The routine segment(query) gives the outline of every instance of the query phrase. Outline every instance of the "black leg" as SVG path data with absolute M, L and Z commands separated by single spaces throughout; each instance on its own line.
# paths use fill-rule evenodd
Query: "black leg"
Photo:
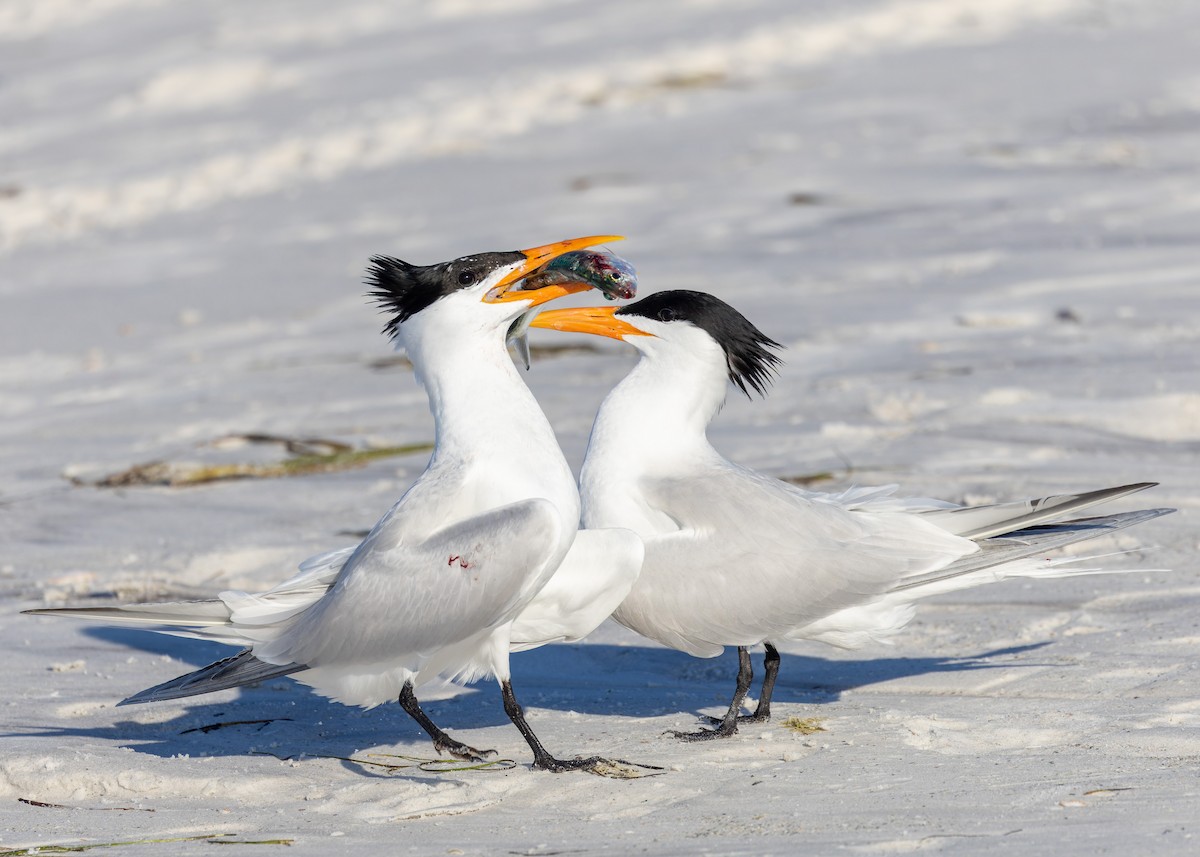
M 673 736 L 688 741 L 711 740 L 717 738 L 729 737 L 736 733 L 740 710 L 753 678 L 753 671 L 748 649 L 740 646 L 738 650 L 739 664 L 735 694 L 726 714 L 720 721 L 712 720 L 718 724 L 713 730 L 704 729 L 691 733 L 672 731 Z
M 411 682 L 405 682 L 398 700 L 403 709 L 430 735 L 436 750 L 440 753 L 448 753 L 456 758 L 466 761 L 480 763 L 485 762 L 488 755 L 497 755 L 495 750 L 478 750 L 452 738 L 435 724 L 424 712 L 415 696 Z
M 748 722 L 763 722 L 770 719 L 770 704 L 780 667 L 781 658 L 777 648 L 767 641 L 765 645 L 764 670 L 764 678 L 759 701 L 753 714 L 741 719 Z
M 770 719 L 770 703 L 780 667 L 781 657 L 777 648 L 767 641 L 764 645 L 766 651 L 764 662 L 765 671 L 762 689 L 756 709 L 752 714 L 737 716 L 737 722 L 744 723 L 764 722 Z M 724 718 L 706 717 L 704 719 L 714 725 L 719 726 L 724 723 Z
M 646 775 L 633 770 L 630 766 L 657 771 L 662 768 L 617 760 L 611 760 L 596 756 L 566 760 L 557 759 L 547 752 L 525 719 L 522 708 L 516 699 L 510 681 L 504 679 L 501 683 L 504 708 L 506 713 L 528 743 L 534 755 L 533 768 L 559 773 L 578 770 L 583 770 L 609 777 L 626 778 Z

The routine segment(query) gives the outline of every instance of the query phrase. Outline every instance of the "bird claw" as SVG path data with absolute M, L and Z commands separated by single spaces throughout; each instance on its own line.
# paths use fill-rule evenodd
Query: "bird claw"
M 653 776 L 666 770 L 662 767 L 594 756 L 586 758 L 577 757 L 569 760 L 562 760 L 550 757 L 535 760 L 533 768 L 558 773 L 581 770 L 600 776 L 618 779 L 632 779 Z
M 738 732 L 736 724 L 728 731 L 721 729 L 704 729 L 694 732 L 686 732 L 671 730 L 665 733 L 683 741 L 692 742 L 697 742 L 730 737 Z
M 459 760 L 478 764 L 487 762 L 489 756 L 494 757 L 499 755 L 495 749 L 479 750 L 452 739 L 434 741 L 434 748 L 439 754 L 445 753 Z

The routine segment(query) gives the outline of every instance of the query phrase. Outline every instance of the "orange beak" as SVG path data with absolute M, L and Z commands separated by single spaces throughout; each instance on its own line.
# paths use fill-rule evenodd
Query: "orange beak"
M 539 314 L 531 321 L 530 326 L 539 328 L 552 329 L 568 332 L 579 332 L 610 337 L 616 339 L 623 339 L 627 336 L 653 336 L 614 315 L 621 307 L 582 307 L 545 311 Z
M 614 241 L 622 240 L 623 236 L 592 236 L 565 240 L 520 251 L 527 258 L 518 267 L 504 277 L 482 300 L 491 303 L 518 301 L 530 301 L 532 307 L 566 295 L 585 291 L 592 287 L 584 283 L 568 283 L 529 290 L 512 289 L 514 285 L 554 259 L 569 252 Z

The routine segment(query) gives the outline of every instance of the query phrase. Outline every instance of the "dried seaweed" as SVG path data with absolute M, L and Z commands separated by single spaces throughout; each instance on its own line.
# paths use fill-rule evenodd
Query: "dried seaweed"
M 426 442 L 392 446 L 356 449 L 344 443 L 320 439 L 296 439 L 259 434 L 222 437 L 211 446 L 234 440 L 257 444 L 275 444 L 284 446 L 290 457 L 273 462 L 196 463 L 148 462 L 90 481 L 72 477 L 72 483 L 105 488 L 118 488 L 144 486 L 186 487 L 231 480 L 291 477 L 340 471 L 360 467 L 376 460 L 431 451 L 434 444 Z
M 452 759 L 438 758 L 432 759 L 412 756 L 380 753 L 368 753 L 368 757 L 402 760 L 398 762 L 386 762 L 374 761 L 370 758 L 357 758 L 318 754 L 310 755 L 306 754 L 297 758 L 324 759 L 341 761 L 364 766 L 370 766 L 388 771 L 417 770 L 429 773 L 444 773 L 478 771 L 506 771 L 517 767 L 517 763 L 510 759 L 497 759 L 479 763 L 467 763 Z M 298 757 L 286 757 L 263 751 L 256 751 L 254 755 L 267 755 L 282 761 L 293 761 Z
M 250 725 L 255 725 L 259 727 L 259 731 L 266 726 L 274 722 L 283 721 L 292 721 L 293 718 L 285 717 L 280 718 L 275 718 L 216 722 L 183 730 L 177 734 L 181 735 L 196 732 L 200 732 L 206 734 L 221 729 L 235 726 Z
M 58 809 L 96 811 L 126 811 L 155 812 L 153 808 L 130 807 L 87 807 L 73 806 L 51 803 L 24 798 L 17 798 L 17 801 L 34 807 Z
M 18 849 L 0 850 L 0 857 L 23 857 L 33 855 L 83 852 L 101 848 L 185 842 L 206 842 L 210 844 L 265 845 L 293 845 L 294 839 L 250 840 L 230 838 L 236 834 L 222 833 L 179 837 L 154 838 L 114 842 L 73 845 L 51 844 L 33 846 Z
M 826 471 L 807 474 L 780 477 L 781 481 L 800 486 L 806 486 L 832 480 L 836 478 L 834 473 Z
M 820 718 L 804 718 L 792 716 L 785 719 L 781 724 L 786 728 L 801 735 L 810 735 L 819 732 L 823 732 L 827 731 L 822 724 L 823 720 Z

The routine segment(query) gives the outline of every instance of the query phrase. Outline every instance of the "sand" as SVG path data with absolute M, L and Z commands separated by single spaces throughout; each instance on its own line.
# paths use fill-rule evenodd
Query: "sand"
M 1191 854 L 1200 814 L 1200 575 L 1194 519 L 1200 504 L 1200 9 L 1172 0 L 912 0 L 908 2 L 589 3 L 536 0 L 326 3 L 9 0 L 0 10 L 0 638 L 7 656 L 0 722 L 0 848 L 133 842 L 120 853 L 208 854 L 207 835 L 265 843 L 241 851 L 328 854 Z M 136 465 L 280 461 L 286 451 L 244 435 L 329 439 L 360 449 L 428 443 L 433 427 L 423 394 L 384 340 L 360 279 L 373 252 L 422 262 L 615 231 L 646 292 L 687 286 L 720 294 L 788 348 L 780 377 L 765 401 L 731 395 L 710 436 L 731 459 L 824 488 L 897 483 L 904 492 L 978 504 L 1153 479 L 1161 486 L 1120 504 L 1181 510 L 1088 548 L 1135 573 L 984 588 L 928 602 L 894 645 L 850 652 L 803 644 L 786 649 L 773 722 L 714 745 L 684 745 L 662 734 L 724 709 L 736 659 L 695 660 L 607 624 L 585 642 L 513 656 L 514 680 L 541 737 L 557 754 L 600 753 L 665 767 L 663 775 L 628 781 L 530 771 L 527 749 L 486 681 L 427 706 L 458 737 L 514 761 L 501 770 L 447 771 L 374 754 L 432 759 L 430 744 L 395 705 L 366 712 L 327 702 L 286 678 L 239 692 L 115 710 L 117 700 L 228 652 L 220 646 L 17 614 L 47 604 L 185 597 L 273 585 L 310 554 L 354 543 L 425 466 L 420 450 L 336 472 L 178 487 L 90 485 Z M 621 345 L 540 331 L 529 380 L 577 468 L 596 405 L 635 360 Z

